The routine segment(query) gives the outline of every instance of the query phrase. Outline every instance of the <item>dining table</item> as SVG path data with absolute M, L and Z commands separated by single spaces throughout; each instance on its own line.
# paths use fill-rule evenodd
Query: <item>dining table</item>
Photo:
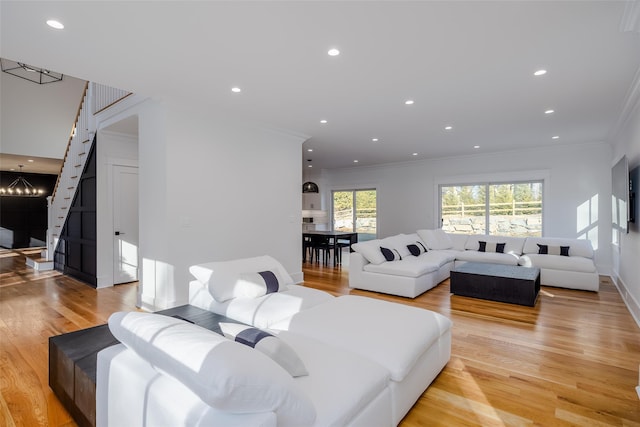
M 306 252 L 307 247 L 304 242 L 312 241 L 319 238 L 325 238 L 328 249 L 333 249 L 334 257 L 334 264 L 338 265 L 342 263 L 342 247 L 346 247 L 347 244 L 351 253 L 352 251 L 352 245 L 358 242 L 358 233 L 356 232 L 321 230 L 311 230 L 302 232 L 302 244 L 303 262 L 306 262 Z

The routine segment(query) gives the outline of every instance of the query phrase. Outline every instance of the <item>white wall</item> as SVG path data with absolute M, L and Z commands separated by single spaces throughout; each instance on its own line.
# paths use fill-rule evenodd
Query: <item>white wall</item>
M 611 209 L 610 205 L 611 183 L 610 163 L 611 159 L 611 147 L 605 143 L 589 143 L 577 145 L 559 145 L 554 147 L 493 154 L 479 154 L 462 157 L 410 162 L 376 167 L 329 170 L 324 176 L 326 183 L 321 190 L 328 193 L 322 200 L 330 200 L 329 194 L 333 190 L 357 188 L 376 188 L 378 192 L 378 237 L 385 237 L 393 234 L 410 232 L 423 228 L 434 228 L 439 226 L 438 213 L 438 184 L 468 182 L 475 180 L 545 179 L 543 235 L 569 238 L 584 237 L 586 232 L 596 251 L 596 263 L 600 274 L 610 274 L 611 258 L 609 242 L 611 234 Z
M 612 244 L 613 266 L 613 276 L 622 296 L 639 326 L 640 325 L 640 237 L 639 226 L 631 227 L 630 233 L 621 235 L 619 246 Z M 640 101 L 635 106 L 625 123 L 614 144 L 613 160 L 610 167 L 625 154 L 627 156 L 630 170 L 640 165 Z
M 62 82 L 58 82 L 40 85 L 3 72 L 0 76 L 0 106 L 2 111 L 0 129 L 0 145 L 4 154 L 10 154 L 63 159 L 78 108 L 82 99 L 85 81 L 64 75 Z
M 166 102 L 157 102 L 139 115 L 139 139 L 140 249 L 142 261 L 142 304 L 146 307 L 156 309 L 188 303 L 188 283 L 192 278 L 187 269 L 191 264 L 268 254 L 278 259 L 294 277 L 301 278 L 300 224 L 301 220 L 301 147 L 303 138 L 258 128 L 212 116 L 205 111 Z

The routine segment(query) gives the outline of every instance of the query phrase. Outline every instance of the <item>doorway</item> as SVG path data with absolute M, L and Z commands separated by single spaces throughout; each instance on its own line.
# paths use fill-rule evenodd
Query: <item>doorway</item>
M 350 190 L 332 191 L 333 230 L 337 231 L 358 232 L 358 241 L 365 241 L 377 238 L 377 193 L 376 189 L 365 189 L 361 190 Z

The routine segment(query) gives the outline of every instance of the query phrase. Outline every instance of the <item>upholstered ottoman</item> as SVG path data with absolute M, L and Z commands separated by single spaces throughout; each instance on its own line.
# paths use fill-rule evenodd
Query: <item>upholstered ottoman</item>
M 272 329 L 288 330 L 353 352 L 376 362 L 389 371 L 393 422 L 397 425 L 417 400 L 448 362 L 451 352 L 451 320 L 437 313 L 414 307 L 364 297 L 348 295 L 339 297 L 295 314 L 289 318 L 272 325 Z

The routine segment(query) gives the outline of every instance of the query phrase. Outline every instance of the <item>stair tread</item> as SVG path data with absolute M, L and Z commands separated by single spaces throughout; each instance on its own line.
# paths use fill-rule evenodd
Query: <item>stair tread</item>
M 43 263 L 41 262 L 53 262 L 53 260 L 48 260 L 40 255 L 30 255 L 32 256 L 26 255 L 25 258 L 27 258 L 31 260 L 31 261 Z

